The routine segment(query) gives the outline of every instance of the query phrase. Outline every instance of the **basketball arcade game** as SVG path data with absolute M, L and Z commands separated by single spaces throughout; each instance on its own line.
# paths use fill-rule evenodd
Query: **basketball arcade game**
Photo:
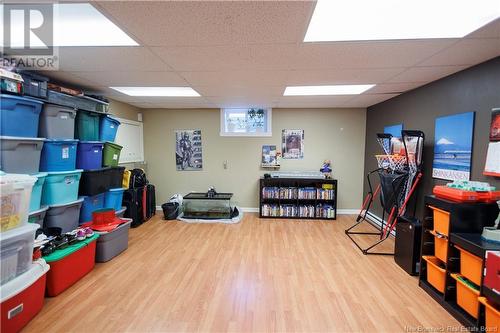
M 422 167 L 423 163 L 422 156 L 425 137 L 423 131 L 413 130 L 402 130 L 400 139 L 394 137 L 390 134 L 377 134 L 377 140 L 385 154 L 381 155 L 376 155 L 378 168 L 367 174 L 367 181 L 369 189 L 355 223 L 344 232 L 365 255 L 371 254 L 380 255 L 393 255 L 393 253 L 370 251 L 375 247 L 386 240 L 394 229 L 399 217 L 404 215 L 409 201 L 416 189 L 422 176 Z M 372 223 L 366 219 L 374 199 L 379 196 L 383 210 L 380 226 L 377 231 L 353 231 L 356 227 L 366 221 L 369 225 L 373 227 Z M 367 248 L 363 248 L 351 235 L 360 235 L 379 236 L 378 240 Z M 376 172 L 379 176 L 380 181 L 374 191 L 371 178 Z

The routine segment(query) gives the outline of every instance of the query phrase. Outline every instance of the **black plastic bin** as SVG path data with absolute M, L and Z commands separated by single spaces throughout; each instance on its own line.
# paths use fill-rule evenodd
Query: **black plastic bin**
M 46 99 L 47 97 L 47 84 L 49 80 L 48 78 L 43 76 L 32 73 L 22 72 L 20 74 L 24 80 L 23 85 L 24 91 L 24 95 L 32 96 L 34 97 Z
M 123 183 L 123 176 L 125 169 L 125 167 L 116 166 L 114 167 L 109 167 L 107 171 L 106 170 L 110 184 L 110 188 L 121 188 Z
M 87 170 L 83 171 L 80 181 L 79 188 L 79 196 L 93 196 L 107 191 L 111 188 L 109 178 L 109 168 L 100 168 L 102 169 Z

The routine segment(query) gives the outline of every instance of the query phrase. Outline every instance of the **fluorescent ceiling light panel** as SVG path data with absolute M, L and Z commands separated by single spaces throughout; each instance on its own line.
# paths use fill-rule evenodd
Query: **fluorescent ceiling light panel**
M 448 38 L 461 38 L 500 17 L 500 5 L 499 0 L 363 0 L 334 1 L 329 0 L 318 0 L 303 42 L 340 41 L 374 40 L 413 39 Z
M 360 94 L 375 86 L 374 84 L 366 84 L 364 85 L 331 85 L 309 86 L 290 86 L 286 87 L 284 92 L 284 96 L 312 96 L 335 95 L 353 95 Z
M 200 97 L 200 94 L 190 87 L 110 87 L 110 88 L 130 96 L 135 96 L 160 97 L 158 96 L 167 97 Z
M 53 24 L 53 45 L 47 45 L 56 47 L 77 46 L 135 46 L 140 45 L 130 37 L 116 25 L 89 3 L 64 3 L 64 4 L 53 4 L 53 22 L 44 22 L 44 24 Z M 24 20 L 21 19 L 11 20 L 11 31 L 24 31 Z M 11 45 L 24 45 L 24 37 L 22 33 L 11 35 Z M 41 25 L 44 19 L 40 12 L 34 11 L 33 16 Z M 46 46 L 45 44 L 35 45 L 31 40 L 31 47 L 42 47 Z M 0 11 L 3 27 L 3 4 Z M 0 35 L 1 45 L 3 45 L 3 33 Z M 29 8 L 28 4 L 25 8 Z

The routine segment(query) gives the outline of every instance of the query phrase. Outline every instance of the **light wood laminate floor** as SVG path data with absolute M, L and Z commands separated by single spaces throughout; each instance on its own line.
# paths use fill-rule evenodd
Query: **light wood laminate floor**
M 145 332 L 150 331 L 195 332 L 401 332 L 408 328 L 461 327 L 456 321 L 418 286 L 417 278 L 410 276 L 396 265 L 392 257 L 382 256 L 364 256 L 344 234 L 344 229 L 353 222 L 354 216 L 340 216 L 337 221 L 304 221 L 259 219 L 256 214 L 246 214 L 242 222 L 235 225 L 209 224 L 190 224 L 162 221 L 159 215 L 138 228 L 130 230 L 129 249 L 108 263 L 97 264 L 94 270 L 76 284 L 57 297 L 45 299 L 45 306 L 39 315 L 25 328 L 25 332 Z M 391 238 L 387 245 L 394 246 Z

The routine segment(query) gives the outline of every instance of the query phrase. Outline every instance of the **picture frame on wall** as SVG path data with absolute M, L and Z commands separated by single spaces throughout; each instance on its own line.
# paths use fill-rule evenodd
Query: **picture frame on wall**
M 433 167 L 433 178 L 455 181 L 456 180 L 470 180 L 472 156 L 473 132 L 474 127 L 475 111 L 457 114 L 435 118 L 435 137 Z
M 176 146 L 176 171 L 203 171 L 202 139 L 201 130 L 197 129 L 198 130 L 187 129 L 189 130 L 175 130 Z
M 303 159 L 304 155 L 304 130 L 298 129 L 284 129 L 282 132 L 282 155 L 283 159 Z

